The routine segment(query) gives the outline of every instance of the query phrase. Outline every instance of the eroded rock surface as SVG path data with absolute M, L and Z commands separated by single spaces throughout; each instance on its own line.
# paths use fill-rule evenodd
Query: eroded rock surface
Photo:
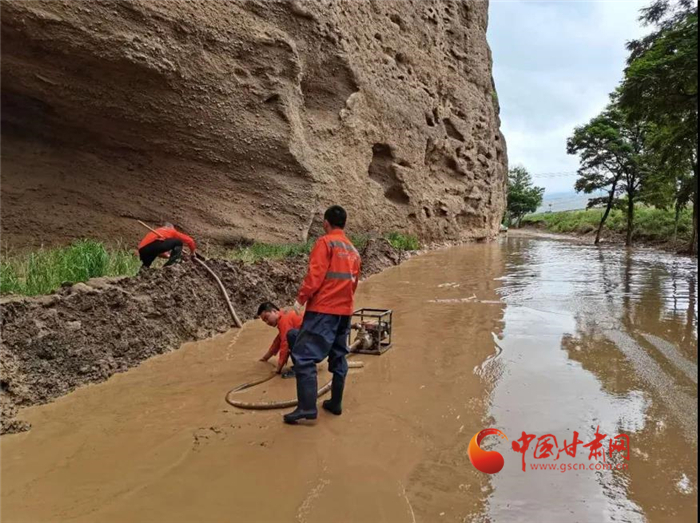
M 426 240 L 491 237 L 497 233 L 504 206 L 506 159 L 491 71 L 491 59 L 486 37 L 488 3 L 482 0 L 246 1 L 200 0 L 148 0 L 77 2 L 70 0 L 2 1 L 2 227 L 6 243 L 23 246 L 64 242 L 82 236 L 135 241 L 143 234 L 133 217 L 156 223 L 168 219 L 199 237 L 227 244 L 243 238 L 265 241 L 304 240 L 317 212 L 329 203 L 340 203 L 352 210 L 352 228 L 357 231 L 398 230 L 417 232 Z

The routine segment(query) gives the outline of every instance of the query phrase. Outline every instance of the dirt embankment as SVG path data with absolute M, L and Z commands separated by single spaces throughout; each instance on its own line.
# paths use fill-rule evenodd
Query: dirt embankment
M 150 357 L 177 349 L 184 342 L 201 339 L 229 329 L 231 322 L 219 289 L 202 268 L 189 262 L 168 269 L 145 271 L 132 278 L 99 278 L 65 288 L 53 295 L 31 298 L 9 298 L 0 303 L 3 342 L 0 348 L 0 406 L 2 410 L 0 433 L 16 432 L 29 429 L 29 425 L 14 418 L 18 408 L 47 402 L 84 384 L 103 381 L 118 372 L 123 372 Z M 282 306 L 291 304 L 305 272 L 307 256 L 299 256 L 281 261 L 263 261 L 253 264 L 213 259 L 207 263 L 220 276 L 242 320 L 252 319 L 261 300 L 270 300 Z M 401 254 L 384 240 L 371 240 L 362 252 L 364 278 L 400 262 Z

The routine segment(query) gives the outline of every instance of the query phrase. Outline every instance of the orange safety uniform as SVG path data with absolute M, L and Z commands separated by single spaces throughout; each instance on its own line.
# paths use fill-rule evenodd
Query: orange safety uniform
M 280 311 L 277 326 L 279 332 L 275 339 L 270 347 L 269 352 L 273 355 L 278 354 L 278 363 L 280 367 L 284 366 L 288 359 L 290 350 L 287 337 L 288 332 L 292 329 L 300 329 L 304 317 L 292 310 L 291 311 Z
M 138 246 L 138 250 L 155 241 L 169 239 L 180 239 L 183 243 L 187 245 L 191 253 L 195 253 L 196 245 L 193 239 L 189 236 L 180 232 L 173 228 L 162 227 L 155 230 L 155 232 L 149 232 L 141 241 Z
M 341 229 L 333 229 L 332 231 L 318 239 L 311 252 L 308 271 L 297 297 L 299 303 L 306 306 L 307 311 L 336 315 L 349 316 L 354 313 L 354 294 L 359 281 L 361 262 L 359 253 Z

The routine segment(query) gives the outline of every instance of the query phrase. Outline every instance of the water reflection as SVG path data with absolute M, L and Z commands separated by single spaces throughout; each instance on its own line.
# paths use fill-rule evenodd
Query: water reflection
M 506 468 L 492 478 L 494 491 L 489 500 L 488 514 L 494 521 L 639 521 L 663 519 L 689 520 L 697 509 L 697 490 L 697 268 L 693 260 L 652 252 L 597 248 L 554 241 L 510 238 L 503 243 L 507 253 L 505 274 L 498 292 L 507 302 L 500 377 L 493 391 L 491 413 L 496 425 L 514 439 L 524 431 L 539 436 L 551 432 L 561 441 L 576 429 L 587 443 L 597 428 L 610 435 L 629 434 L 633 448 L 628 471 L 583 471 L 568 474 L 529 470 L 523 474 L 518 458 L 507 443 L 497 442 L 492 445 L 506 457 Z M 588 462 L 584 453 L 575 462 Z

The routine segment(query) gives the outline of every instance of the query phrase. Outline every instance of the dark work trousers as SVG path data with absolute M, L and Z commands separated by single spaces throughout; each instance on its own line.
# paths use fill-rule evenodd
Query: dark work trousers
M 297 338 L 300 331 L 299 329 L 290 329 L 287 333 L 287 340 L 290 353 L 291 354 L 292 349 L 294 346 Z
M 291 357 L 292 350 L 293 348 L 299 333 L 299 329 L 290 329 L 287 333 L 287 339 L 289 350 L 289 354 Z M 294 369 L 292 365 L 292 368 L 285 370 L 282 374 L 282 379 L 287 379 L 295 377 Z
M 146 245 L 139 250 L 140 259 L 144 267 L 150 267 L 154 260 L 161 254 L 166 252 L 170 252 L 169 260 L 166 262 L 165 267 L 176 263 L 180 259 L 183 247 L 183 243 L 181 239 L 173 238 L 172 239 L 156 240 Z
M 328 356 L 329 362 L 329 370 L 334 376 L 344 380 L 348 371 L 346 357 L 349 352 L 347 341 L 351 325 L 351 317 L 307 311 L 304 315 L 302 326 L 291 349 L 291 355 L 298 384 L 309 392 L 313 390 L 313 398 L 317 389 L 317 372 L 316 365 Z

